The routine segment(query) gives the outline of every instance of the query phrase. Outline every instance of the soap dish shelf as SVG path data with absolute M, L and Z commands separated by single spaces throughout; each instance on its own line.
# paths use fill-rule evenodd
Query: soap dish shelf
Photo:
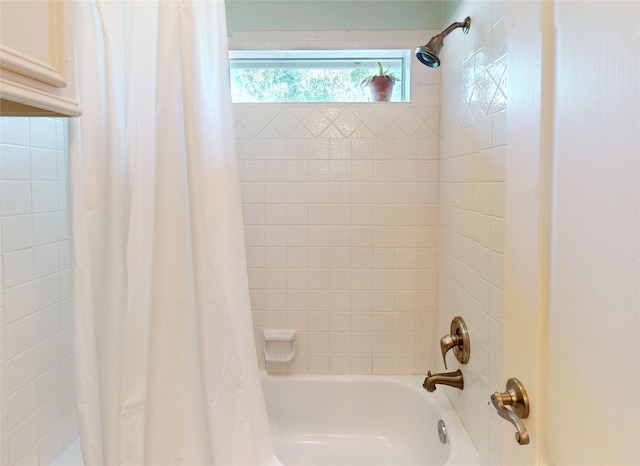
M 290 329 L 264 329 L 263 333 L 264 341 L 264 354 L 266 362 L 270 362 L 283 363 L 292 361 L 294 359 L 296 352 L 295 342 L 296 330 Z

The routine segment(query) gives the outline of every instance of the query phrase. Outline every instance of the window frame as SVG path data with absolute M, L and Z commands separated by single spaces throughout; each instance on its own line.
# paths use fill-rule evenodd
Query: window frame
M 332 68 L 350 68 L 357 67 L 371 69 L 373 74 L 378 68 L 377 62 L 381 62 L 386 69 L 390 62 L 399 62 L 401 72 L 398 78 L 401 92 L 400 101 L 390 103 L 410 103 L 411 77 L 411 51 L 407 49 L 347 49 L 341 50 L 333 49 L 283 50 L 229 50 L 229 73 L 234 68 L 269 68 L 281 65 L 288 68 L 330 68 L 322 64 L 330 64 Z M 297 101 L 281 101 L 281 103 L 297 103 Z M 345 102 L 333 101 L 338 104 Z

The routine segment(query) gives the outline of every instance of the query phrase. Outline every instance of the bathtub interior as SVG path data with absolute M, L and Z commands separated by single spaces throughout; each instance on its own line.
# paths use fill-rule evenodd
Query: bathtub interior
M 422 377 L 332 376 L 288 376 L 263 374 L 262 379 L 275 453 L 279 460 L 286 466 L 395 465 L 427 465 L 476 464 L 475 451 L 443 392 L 427 393 L 422 389 Z M 445 445 L 438 439 L 437 424 L 441 418 L 446 422 L 450 440 Z

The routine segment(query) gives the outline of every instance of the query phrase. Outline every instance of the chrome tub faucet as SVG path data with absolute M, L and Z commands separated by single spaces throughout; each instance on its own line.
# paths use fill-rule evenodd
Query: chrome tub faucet
M 433 374 L 429 371 L 423 383 L 423 388 L 430 392 L 434 392 L 437 385 L 446 385 L 463 390 L 464 386 L 462 371 L 458 369 L 458 371 L 435 374 Z

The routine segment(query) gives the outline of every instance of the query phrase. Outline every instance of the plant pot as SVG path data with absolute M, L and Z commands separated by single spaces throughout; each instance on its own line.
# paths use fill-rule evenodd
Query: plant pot
M 377 102 L 381 102 L 390 101 L 393 89 L 395 82 L 387 76 L 374 76 L 371 80 L 369 87 L 371 93 L 372 101 Z

